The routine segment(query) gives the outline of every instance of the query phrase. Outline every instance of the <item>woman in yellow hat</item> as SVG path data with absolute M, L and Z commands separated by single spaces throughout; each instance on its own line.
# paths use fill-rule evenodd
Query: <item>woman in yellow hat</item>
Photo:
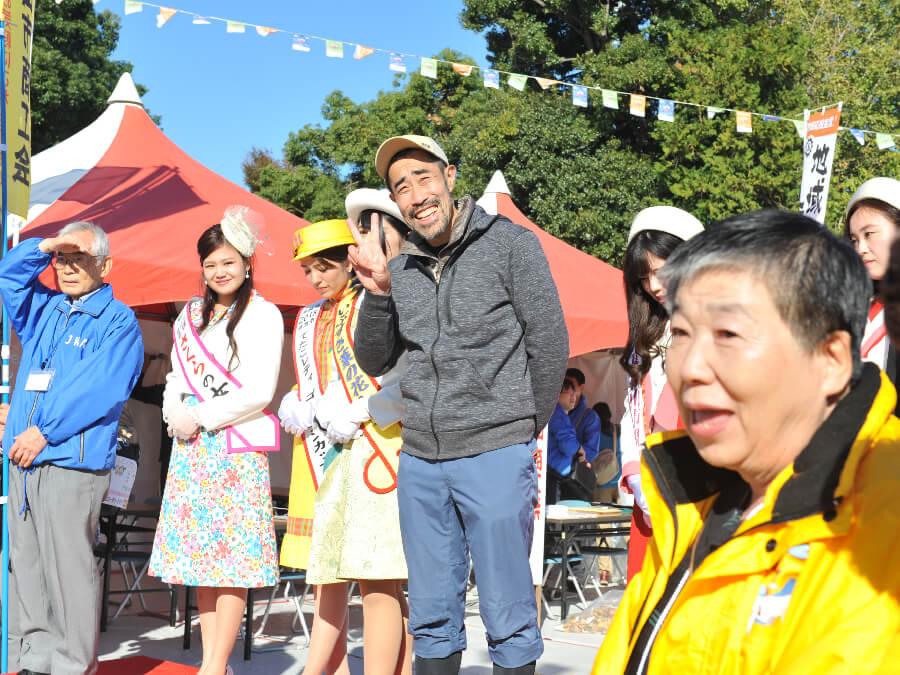
M 286 396 L 279 411 L 284 427 L 296 435 L 290 499 L 288 531 L 282 548 L 281 564 L 307 570 L 307 582 L 316 586 L 316 611 L 306 666 L 312 672 L 346 673 L 347 581 L 359 581 L 365 624 L 364 652 L 366 673 L 393 674 L 400 662 L 402 672 L 411 672 L 411 642 L 406 635 L 404 618 L 408 613 L 401 585 L 407 574 L 401 541 L 395 489 L 397 457 L 400 447 L 400 420 L 403 410 L 397 370 L 380 378 L 369 378 L 356 363 L 352 348 L 356 309 L 361 298 L 347 259 L 348 244 L 354 242 L 346 221 L 332 219 L 299 230 L 295 254 L 307 279 L 324 299 L 304 309 L 298 317 L 292 343 L 299 388 Z M 362 231 L 379 238 L 387 253 L 396 255 L 408 230 L 388 194 L 374 190 L 356 190 L 347 198 L 348 213 Z

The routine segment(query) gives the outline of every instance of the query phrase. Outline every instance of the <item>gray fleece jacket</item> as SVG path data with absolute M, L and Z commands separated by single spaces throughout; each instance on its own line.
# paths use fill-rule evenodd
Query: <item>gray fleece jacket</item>
M 403 452 L 426 459 L 453 459 L 529 441 L 546 425 L 557 402 L 568 359 L 568 337 L 558 293 L 541 246 L 533 233 L 501 216 L 490 216 L 468 195 L 458 202 L 458 215 L 448 244 L 437 253 L 413 232 L 398 256 L 390 261 L 391 295 L 364 294 L 354 338 L 354 350 L 359 364 L 371 377 L 386 373 L 406 349 L 410 366 L 400 382 L 406 408 L 403 420 Z

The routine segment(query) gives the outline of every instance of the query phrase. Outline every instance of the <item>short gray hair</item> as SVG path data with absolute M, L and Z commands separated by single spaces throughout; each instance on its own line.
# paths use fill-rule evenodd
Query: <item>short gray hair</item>
M 668 290 L 666 302 L 670 316 L 676 304 L 679 287 L 708 271 L 733 270 L 749 273 L 762 281 L 767 287 L 779 313 L 800 345 L 810 352 L 835 330 L 849 332 L 854 383 L 861 371 L 860 348 L 872 293 L 872 283 L 860 257 L 845 240 L 839 238 L 817 222 L 799 213 L 773 210 L 764 210 L 737 215 L 710 226 L 704 231 L 677 247 L 659 273 Z
M 97 225 L 89 222 L 80 221 L 70 223 L 66 225 L 59 231 L 58 236 L 80 231 L 90 231 L 93 235 L 93 241 L 91 249 L 92 255 L 107 258 L 110 254 L 110 250 L 108 237 L 105 231 Z

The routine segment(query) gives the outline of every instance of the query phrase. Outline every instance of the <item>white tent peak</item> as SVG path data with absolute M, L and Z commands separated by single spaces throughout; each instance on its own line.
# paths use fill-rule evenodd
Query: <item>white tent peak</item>
M 496 170 L 485 189 L 485 194 L 490 193 L 497 193 L 511 195 L 510 191 L 501 170 Z
M 497 200 L 497 194 L 503 194 L 510 195 L 510 191 L 501 170 L 496 170 L 489 182 L 482 196 L 475 202 L 484 209 L 489 215 L 495 215 L 498 213 Z
M 107 101 L 110 104 L 118 103 L 131 104 L 143 107 L 143 104 L 130 73 L 126 72 L 121 75 L 115 88 Z

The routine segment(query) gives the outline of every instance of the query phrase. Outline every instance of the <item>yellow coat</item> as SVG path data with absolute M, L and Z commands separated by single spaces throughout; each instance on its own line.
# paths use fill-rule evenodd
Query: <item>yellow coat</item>
M 897 394 L 888 379 L 868 363 L 860 381 L 839 404 L 795 462 L 781 472 L 769 486 L 762 509 L 738 527 L 733 536 L 706 557 L 684 584 L 654 642 L 646 673 L 749 675 L 768 673 L 900 673 L 900 420 L 892 416 Z M 637 638 L 664 591 L 669 575 L 689 551 L 722 484 L 737 475 L 705 464 L 684 432 L 667 432 L 649 437 L 641 475 L 653 519 L 654 531 L 641 572 L 631 582 L 593 666 L 593 674 L 624 672 Z

